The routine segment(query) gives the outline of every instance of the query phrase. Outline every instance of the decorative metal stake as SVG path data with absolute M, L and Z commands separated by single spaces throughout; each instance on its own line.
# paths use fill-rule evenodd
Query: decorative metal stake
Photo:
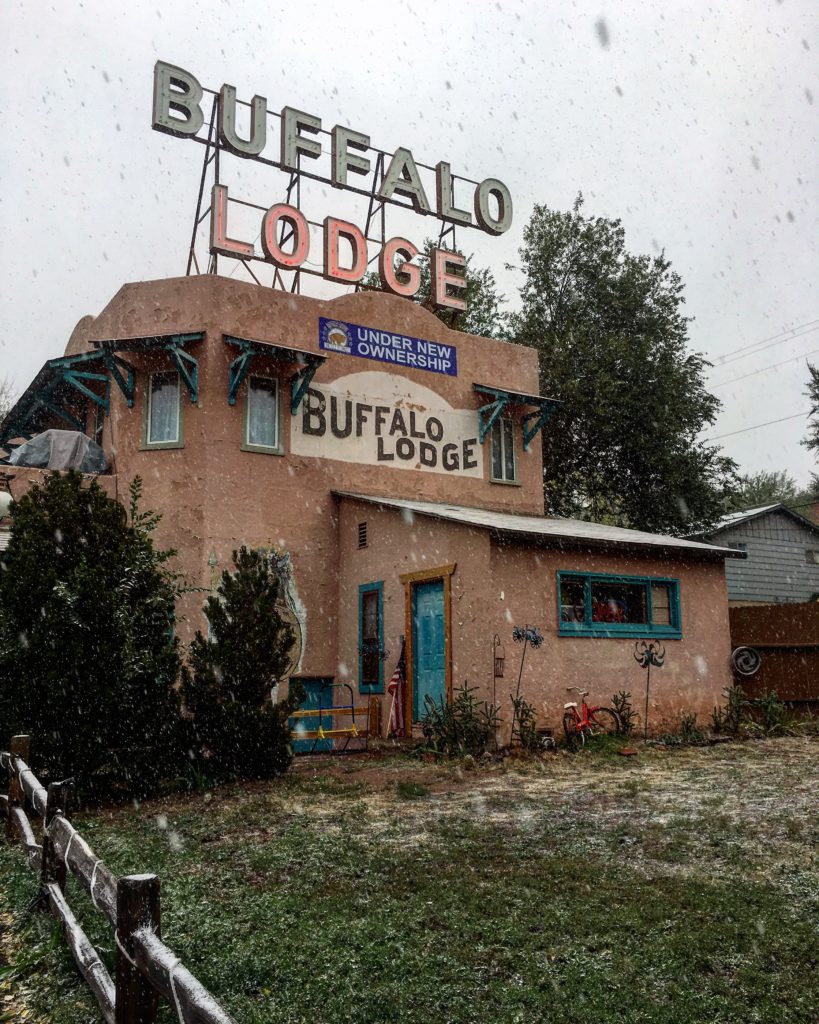
M 665 650 L 661 644 L 638 639 L 635 643 L 634 658 L 641 667 L 647 670 L 644 727 L 644 742 L 647 742 L 648 732 L 649 694 L 650 686 L 650 672 L 651 666 L 662 667 L 665 659 Z
M 509 738 L 514 737 L 514 731 L 517 714 L 517 703 L 520 693 L 522 674 L 527 646 L 537 649 L 543 644 L 543 636 L 538 629 L 528 626 L 522 627 L 514 627 L 512 635 L 515 642 L 524 644 L 523 648 L 516 691 L 513 701 L 513 707 L 512 730 Z

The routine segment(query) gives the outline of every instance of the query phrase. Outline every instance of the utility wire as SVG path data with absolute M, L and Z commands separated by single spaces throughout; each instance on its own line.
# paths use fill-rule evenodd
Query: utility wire
M 745 345 L 726 353 L 722 356 L 716 357 L 718 359 L 723 359 L 738 353 L 763 345 L 767 342 L 771 342 L 781 338 L 782 341 L 791 340 L 784 335 L 793 335 L 795 332 L 799 332 L 808 327 L 815 329 L 819 324 L 819 319 L 813 321 L 809 321 L 756 342 Z
M 819 323 L 797 334 L 771 341 L 769 339 L 767 344 L 758 343 L 759 347 L 754 348 L 753 351 L 745 351 L 735 355 L 730 358 L 721 357 L 717 357 L 719 361 L 714 361 L 713 368 L 717 369 L 732 362 L 757 354 L 767 349 L 805 336 L 819 329 Z
M 779 362 L 751 372 L 742 376 L 715 384 L 709 385 L 710 389 L 721 387 L 731 384 L 768 371 L 783 365 L 800 360 L 819 353 L 818 349 Z
M 713 436 L 703 439 L 705 441 L 711 441 L 716 440 L 757 429 L 795 418 L 811 415 L 812 410 L 807 410 L 802 412 L 777 419 L 720 435 Z

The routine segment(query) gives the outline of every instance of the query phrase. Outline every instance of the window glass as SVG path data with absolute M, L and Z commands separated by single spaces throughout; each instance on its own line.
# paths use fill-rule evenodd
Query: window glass
M 378 685 L 380 681 L 380 652 L 379 591 L 365 591 L 362 596 L 361 676 L 360 683 L 364 685 Z
M 575 622 L 582 623 L 585 619 L 585 609 L 584 584 L 582 580 L 562 579 L 560 587 L 560 609 L 562 622 Z
M 652 623 L 658 625 L 671 625 L 671 613 L 670 590 L 668 584 L 653 584 L 651 593 L 652 597 Z
M 512 420 L 507 418 L 499 418 L 493 425 L 491 433 L 491 477 L 495 480 L 509 482 L 515 481 L 514 424 Z
M 248 391 L 247 432 L 247 444 L 260 447 L 273 448 L 278 447 L 278 389 L 276 379 L 251 378 Z
M 504 479 L 508 481 L 515 480 L 514 439 L 514 425 L 512 420 L 503 420 L 503 427 L 504 453 Z
M 147 440 L 150 444 L 171 443 L 179 441 L 179 381 L 177 372 L 152 374 L 150 378 Z
M 647 623 L 647 614 L 646 587 L 641 584 L 628 584 L 613 582 L 594 582 L 591 587 L 592 621 L 610 623 Z
M 588 573 L 559 573 L 559 621 L 561 635 L 639 637 L 653 634 L 664 637 L 681 637 L 679 614 L 679 583 L 675 580 L 614 576 L 609 577 Z
M 501 421 L 499 418 L 493 425 L 491 433 L 491 475 L 493 479 L 502 479 L 503 465 L 501 427 Z

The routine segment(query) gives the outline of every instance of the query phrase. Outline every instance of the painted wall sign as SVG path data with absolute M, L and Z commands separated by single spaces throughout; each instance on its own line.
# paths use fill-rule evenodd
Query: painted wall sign
M 478 441 L 478 419 L 476 410 L 456 410 L 434 391 L 403 377 L 379 371 L 364 371 L 344 376 L 330 383 L 314 384 L 309 388 L 298 412 L 292 420 L 290 449 L 294 454 L 361 464 L 479 478 L 483 478 L 483 451 Z
M 324 350 L 376 360 L 453 376 L 457 376 L 457 352 L 455 346 L 438 343 L 355 324 L 321 317 L 319 321 L 319 347 Z
M 392 205 L 441 220 L 454 239 L 454 227 L 474 228 L 492 235 L 501 235 L 511 227 L 514 206 L 506 184 L 493 176 L 476 182 L 453 173 L 449 163 L 441 160 L 433 167 L 416 161 L 410 149 L 400 146 L 391 154 L 371 146 L 369 135 L 337 124 L 327 132 L 318 116 L 285 105 L 280 112 L 269 111 L 267 98 L 256 94 L 250 103 L 237 99 L 237 88 L 225 83 L 214 97 L 210 128 L 202 108 L 205 89 L 190 71 L 159 60 L 154 69 L 152 127 L 157 131 L 206 143 L 235 156 L 258 161 L 289 174 L 288 202 L 271 205 L 262 216 L 260 235 L 262 252 L 257 254 L 253 242 L 231 236 L 228 231 L 229 189 L 217 177 L 211 191 L 210 224 L 210 252 L 246 261 L 261 260 L 281 270 L 315 274 L 307 265 L 313 228 L 321 228 L 323 256 L 321 275 L 328 280 L 347 284 L 361 281 L 369 261 L 367 231 L 348 221 L 326 216 L 321 225 L 308 220 L 290 200 L 294 182 L 307 178 L 368 197 L 376 206 Z M 385 290 L 407 297 L 415 295 L 420 285 L 417 247 L 404 237 L 386 238 L 386 232 L 379 241 L 379 271 Z M 430 253 L 432 302 L 438 306 L 464 310 L 464 258 L 452 249 L 436 248 Z M 278 118 L 276 155 L 270 155 L 269 122 Z M 250 127 L 240 132 L 236 109 L 245 107 Z M 459 206 L 455 191 L 471 192 L 471 202 Z

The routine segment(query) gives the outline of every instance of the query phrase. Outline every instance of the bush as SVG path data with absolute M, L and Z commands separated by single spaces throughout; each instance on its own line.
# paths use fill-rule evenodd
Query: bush
M 733 735 L 738 735 L 744 719 L 747 700 L 742 689 L 736 685 L 723 689 L 723 693 L 726 702 L 724 708 L 715 707 L 712 713 L 712 725 L 715 732 Z
M 279 582 L 266 552 L 243 547 L 233 553 L 236 573 L 223 572 L 216 594 L 208 598 L 204 609 L 211 630 L 207 639 L 198 630 L 190 647 L 189 666 L 183 669 L 183 694 L 193 733 L 195 759 L 207 766 L 207 771 L 225 777 L 268 777 L 285 772 L 293 759 L 287 718 L 306 697 L 300 683 L 292 682 L 287 700 L 274 705 L 270 693 L 287 668 L 294 634 L 277 609 Z
M 612 696 L 612 705 L 618 716 L 620 724 L 620 731 L 622 735 L 629 736 L 633 731 L 638 715 L 631 702 L 631 696 L 630 692 L 622 690 Z
M 542 752 L 544 748 L 542 738 L 537 729 L 536 714 L 533 706 L 522 697 L 512 697 L 514 730 L 511 739 L 512 745 L 517 740 L 522 749 L 530 753 Z
M 760 731 L 766 736 L 785 733 L 789 731 L 787 720 L 787 707 L 775 691 L 769 693 L 765 691 L 757 698 L 747 700 L 746 705 L 750 712 L 747 721 L 752 731 Z
M 460 689 L 456 689 L 452 701 L 448 702 L 444 699 L 437 703 L 427 696 L 425 700 L 425 713 L 421 721 L 423 734 L 429 747 L 436 752 L 451 756 L 461 756 L 468 754 L 479 756 L 493 747 L 498 720 L 496 707 L 485 702 L 478 702 L 473 695 L 477 687 L 470 688 L 466 681 Z
M 95 480 L 87 487 L 78 472 L 54 473 L 12 505 L 12 526 L 9 544 L 0 561 L 0 740 L 4 745 L 13 732 L 32 734 L 34 764 L 53 778 L 75 776 L 86 797 L 121 792 L 144 794 L 177 769 L 181 758 L 178 739 L 179 699 L 174 687 L 180 669 L 177 643 L 172 630 L 179 579 L 165 567 L 174 552 L 154 550 L 150 535 L 159 517 L 139 510 L 141 483 L 137 477 L 131 485 L 130 517 L 122 505 L 105 494 Z

